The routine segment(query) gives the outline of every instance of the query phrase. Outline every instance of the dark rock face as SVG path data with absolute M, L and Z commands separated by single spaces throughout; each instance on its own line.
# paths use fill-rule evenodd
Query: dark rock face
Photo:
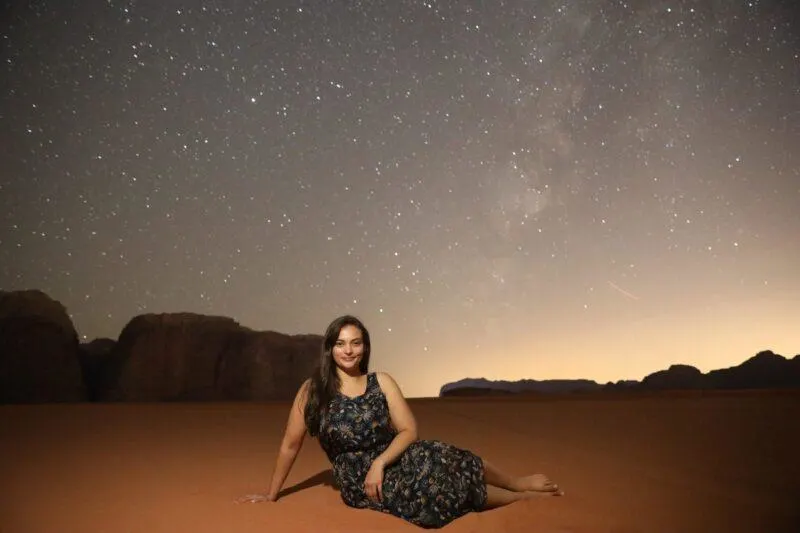
M 323 337 L 315 335 L 291 336 L 273 332 L 258 332 L 243 327 L 230 318 L 181 313 L 137 316 L 128 323 L 110 354 L 109 367 L 101 374 L 109 381 L 101 388 L 101 400 L 132 401 L 260 400 L 283 400 L 292 398 L 300 385 L 311 373 L 318 361 Z
M 293 398 L 302 381 L 309 377 L 319 360 L 323 337 L 315 335 L 286 335 L 274 332 L 258 332 L 243 327 L 230 318 L 183 313 L 136 316 L 123 330 L 118 341 L 100 338 L 80 346 L 77 334 L 64 306 L 39 291 L 0 292 L 0 403 L 17 403 L 67 401 L 105 401 L 284 400 Z
M 83 378 L 87 391 L 88 401 L 97 401 L 108 395 L 110 385 L 116 382 L 121 365 L 118 356 L 115 360 L 114 348 L 116 344 L 116 340 L 105 338 L 99 338 L 87 343 L 80 344 L 79 357 Z
M 710 387 L 721 389 L 763 388 L 783 388 L 800 386 L 800 361 L 797 356 L 792 359 L 787 359 L 768 350 L 760 352 L 750 359 L 735 367 L 710 371 L 706 377 Z
M 39 290 L 7 292 L 0 290 L 0 403 L 24 403 L 80 401 L 86 399 L 78 356 L 79 347 L 77 334 L 64 306 Z
M 234 400 L 284 400 L 293 398 L 302 382 L 309 377 L 318 364 L 323 340 L 322 336 L 314 335 L 296 335 L 292 336 L 274 332 L 256 332 L 242 328 L 234 343 L 241 348 L 227 351 L 220 360 L 217 378 L 217 388 L 224 398 Z
M 692 389 L 702 389 L 705 385 L 704 375 L 696 368 L 692 366 L 679 364 L 672 365 L 666 370 L 656 372 L 644 377 L 640 387 L 650 390 L 669 390 Z
M 603 390 L 621 392 L 625 392 L 633 390 L 640 386 L 640 382 L 635 380 L 619 380 L 615 382 L 607 382 L 602 388 Z

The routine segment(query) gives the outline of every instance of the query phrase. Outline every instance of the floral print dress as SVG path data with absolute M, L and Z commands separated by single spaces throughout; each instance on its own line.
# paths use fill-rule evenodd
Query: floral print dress
M 422 527 L 433 528 L 443 526 L 468 512 L 482 509 L 487 501 L 482 459 L 470 452 L 435 440 L 419 440 L 412 443 L 402 455 L 384 470 L 381 502 L 370 501 L 364 490 L 365 477 L 374 459 L 385 450 L 397 432 L 391 425 L 387 401 L 373 372 L 367 375 L 367 391 L 360 396 L 351 398 L 339 393 L 331 400 L 328 411 L 321 420 L 320 443 L 332 464 L 334 476 L 344 502 L 351 507 L 372 509 L 392 514 Z

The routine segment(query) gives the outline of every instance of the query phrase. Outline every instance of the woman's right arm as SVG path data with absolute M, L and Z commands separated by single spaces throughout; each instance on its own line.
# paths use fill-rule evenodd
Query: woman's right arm
M 270 501 L 275 501 L 285 481 L 302 446 L 307 429 L 304 417 L 305 408 L 310 380 L 306 380 L 301 386 L 297 393 L 290 411 L 284 436 L 278 454 L 267 496 Z

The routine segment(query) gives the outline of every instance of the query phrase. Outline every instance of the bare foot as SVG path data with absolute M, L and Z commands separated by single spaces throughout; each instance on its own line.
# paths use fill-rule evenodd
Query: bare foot
M 565 491 L 558 489 L 547 491 L 527 491 L 523 493 L 527 499 L 535 498 L 540 497 L 546 497 L 563 496 Z
M 526 491 L 548 493 L 555 493 L 560 492 L 557 484 L 553 483 L 548 477 L 542 474 L 534 474 L 532 475 L 526 476 L 519 478 L 518 482 L 522 490 Z

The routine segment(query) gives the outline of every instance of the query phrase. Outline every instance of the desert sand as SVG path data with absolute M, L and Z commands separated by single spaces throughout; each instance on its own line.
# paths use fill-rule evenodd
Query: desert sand
M 490 511 L 468 514 L 442 529 L 453 532 L 642 533 L 800 532 L 800 391 L 790 392 L 701 393 L 527 398 L 459 398 L 410 400 L 423 438 L 443 440 L 471 450 L 504 469 L 521 474 L 545 472 L 567 492 L 564 497 L 539 498 Z M 178 404 L 68 404 L 0 406 L 0 533 L 212 533 L 420 531 L 417 527 L 389 515 L 345 507 L 333 485 L 328 463 L 316 440 L 307 438 L 278 503 L 236 504 L 236 497 L 266 489 L 286 418 L 289 403 L 182 403 Z

